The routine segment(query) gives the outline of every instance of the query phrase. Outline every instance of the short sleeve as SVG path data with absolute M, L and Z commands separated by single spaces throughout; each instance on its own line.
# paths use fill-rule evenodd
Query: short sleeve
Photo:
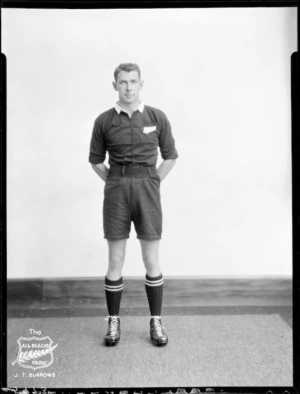
M 105 161 L 106 153 L 106 144 L 105 140 L 101 126 L 97 120 L 94 123 L 91 140 L 90 142 L 89 161 L 92 164 L 99 164 L 104 162 Z
M 178 157 L 178 153 L 175 147 L 175 142 L 174 138 L 172 134 L 171 127 L 170 123 L 165 114 L 162 113 L 162 115 L 160 118 L 160 122 L 159 126 L 160 130 L 159 141 L 159 146 L 162 158 L 165 160 L 170 159 L 177 159 Z

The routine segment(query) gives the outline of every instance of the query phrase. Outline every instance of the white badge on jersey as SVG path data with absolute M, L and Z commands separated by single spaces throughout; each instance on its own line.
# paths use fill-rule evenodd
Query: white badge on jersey
M 144 126 L 143 133 L 147 134 L 156 130 L 156 126 L 146 126 L 145 128 Z

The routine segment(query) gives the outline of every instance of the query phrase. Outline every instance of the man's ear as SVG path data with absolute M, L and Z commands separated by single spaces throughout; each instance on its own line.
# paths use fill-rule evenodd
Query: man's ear
M 117 85 L 115 81 L 112 82 L 112 83 L 114 90 L 116 90 L 117 92 L 118 88 L 117 90 Z
M 142 90 L 144 82 L 142 79 L 140 82 L 140 87 Z

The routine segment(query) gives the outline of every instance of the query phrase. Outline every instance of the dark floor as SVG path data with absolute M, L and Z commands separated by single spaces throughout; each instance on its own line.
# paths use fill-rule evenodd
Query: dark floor
M 165 277 L 163 309 L 163 315 L 206 315 L 279 314 L 287 324 L 292 328 L 292 279 L 213 279 L 191 278 L 171 278 Z M 8 318 L 29 317 L 44 317 L 107 316 L 104 286 L 104 278 L 101 279 L 82 279 L 14 280 L 8 281 Z M 143 278 L 125 278 L 120 315 L 127 316 L 149 315 L 148 307 Z
M 242 351 L 242 365 L 245 360 L 245 354 L 249 354 L 246 373 L 250 373 L 249 360 L 257 361 L 255 357 L 271 353 L 266 359 L 271 362 L 269 371 L 289 354 L 288 360 L 292 359 L 292 352 L 288 353 L 286 345 L 281 343 L 282 339 L 280 328 L 288 339 L 291 334 L 293 310 L 292 305 L 292 279 L 227 279 L 171 278 L 165 277 L 163 308 L 164 322 L 172 321 L 168 328 L 168 333 L 178 339 L 171 359 L 177 361 L 178 345 L 185 339 L 171 331 L 183 326 L 192 319 L 202 320 L 193 330 L 201 329 L 202 335 L 195 335 L 196 340 L 203 340 L 206 345 L 199 343 L 199 348 L 209 351 L 202 366 L 203 360 L 198 351 L 191 357 L 193 348 L 188 352 L 189 356 L 175 371 L 177 377 L 184 365 L 191 374 L 191 365 L 201 370 L 201 374 L 195 375 L 204 378 L 203 371 L 207 368 L 209 373 L 216 369 L 216 365 L 228 359 L 230 365 L 234 365 L 240 354 L 240 342 L 236 355 L 232 353 L 237 343 L 229 343 L 232 338 L 220 339 L 217 324 L 223 324 L 228 333 L 231 320 L 236 322 L 231 332 L 236 336 L 241 329 L 243 333 L 249 330 L 249 334 L 242 334 L 253 339 L 246 343 L 242 342 L 244 347 L 249 345 L 249 353 Z M 16 356 L 16 339 L 23 334 L 23 327 L 28 325 L 28 320 L 46 332 L 64 346 L 58 347 L 57 358 L 53 367 L 59 378 L 61 369 L 67 377 L 57 379 L 60 386 L 64 381 L 66 387 L 71 383 L 67 380 L 74 374 L 65 374 L 71 364 L 78 361 L 80 365 L 72 366 L 72 370 L 78 371 L 82 369 L 81 358 L 71 353 L 77 350 L 76 340 L 70 335 L 74 321 L 76 328 L 76 339 L 79 332 L 85 332 L 85 325 L 96 333 L 95 338 L 105 331 L 105 322 L 94 317 L 107 316 L 104 286 L 104 279 L 55 279 L 41 280 L 8 280 L 7 304 L 9 335 L 12 341 L 10 355 Z M 130 342 L 130 337 L 135 331 L 142 316 L 150 316 L 143 278 L 125 278 L 120 316 L 137 316 L 129 319 L 124 318 L 124 340 L 121 345 L 127 349 L 127 353 L 123 351 L 121 355 L 127 354 L 127 361 L 121 364 L 122 368 L 128 365 L 132 366 L 133 361 L 138 365 L 143 365 L 140 359 L 136 360 L 137 355 L 153 352 L 152 347 L 143 352 L 131 349 L 135 341 Z M 94 350 L 94 342 L 88 343 L 81 340 L 82 351 L 86 351 L 86 347 L 90 346 L 90 355 Z M 224 355 L 220 359 L 217 352 L 211 352 L 218 341 Z M 143 328 L 139 335 L 139 346 L 146 345 Z M 270 333 L 261 341 L 262 336 L 257 335 L 257 329 Z M 258 336 L 259 346 L 253 351 L 254 335 Z M 97 350 L 96 361 L 91 360 L 91 365 L 99 365 L 99 354 Z M 184 342 L 179 353 L 184 356 L 187 344 Z M 208 347 L 213 329 L 215 332 L 215 339 Z M 182 389 L 181 394 L 192 393 L 190 389 L 186 390 Z M 167 362 L 163 363 L 161 354 L 158 360 L 167 367 Z M 227 346 L 231 349 L 225 354 L 223 349 Z M 282 365 L 286 369 L 289 364 L 292 371 L 291 362 Z M 275 345 L 281 349 L 270 352 Z M 167 350 L 172 352 L 172 340 Z M 273 322 L 264 327 L 263 321 Z M 212 362 L 213 367 L 207 366 L 207 360 Z M 283 376 L 284 371 L 280 370 L 278 376 Z M 93 377 L 99 374 L 88 371 Z M 231 380 L 237 384 L 236 375 Z M 241 366 L 238 361 L 236 368 L 237 371 Z M 111 365 L 107 372 L 107 377 L 112 369 Z M 102 364 L 107 366 L 107 357 Z M 55 383 L 47 381 L 49 387 Z M 144 391 L 134 389 L 137 394 Z M 127 327 L 134 324 L 134 330 Z M 196 359 L 200 362 L 189 364 Z M 279 338 L 275 342 L 269 338 Z M 278 359 L 279 350 L 283 353 Z M 50 318 L 59 318 L 58 322 Z M 17 384 L 14 378 L 12 386 Z M 166 384 L 154 384 L 162 387 Z M 181 387 L 184 380 L 179 380 Z M 68 342 L 71 348 L 66 349 Z M 251 386 L 247 392 L 251 394 Z M 192 394 L 200 394 L 199 390 Z M 128 370 L 125 374 L 128 380 Z M 179 393 L 177 388 L 173 393 Z M 61 331 L 64 324 L 66 329 Z M 58 356 L 61 348 L 62 354 Z M 285 374 L 290 377 L 290 372 Z M 184 320 L 181 316 L 187 316 Z M 66 353 L 69 357 L 66 361 Z M 200 386 L 195 383 L 194 387 Z M 217 355 L 215 360 L 213 354 Z

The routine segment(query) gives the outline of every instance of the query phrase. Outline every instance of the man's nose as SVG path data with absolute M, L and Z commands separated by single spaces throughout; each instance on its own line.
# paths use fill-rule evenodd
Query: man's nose
M 130 83 L 128 83 L 127 86 L 127 90 L 131 90 L 132 87 Z

